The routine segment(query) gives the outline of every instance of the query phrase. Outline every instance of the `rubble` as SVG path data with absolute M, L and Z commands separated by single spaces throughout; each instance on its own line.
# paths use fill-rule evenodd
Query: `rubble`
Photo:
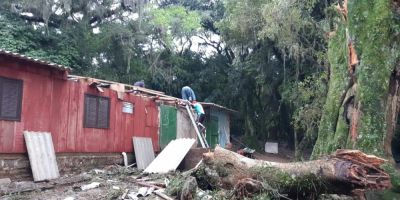
M 129 199 L 133 200 L 137 200 L 140 198 L 137 197 L 137 193 L 129 193 L 128 195 Z
M 96 188 L 100 186 L 100 183 L 98 182 L 94 182 L 90 183 L 91 184 L 81 186 L 81 190 L 84 191 L 84 190 L 88 190 Z
M 11 183 L 11 179 L 9 178 L 3 178 L 1 179 L 0 180 L 0 185 L 8 184 Z
M 168 196 L 169 195 L 164 194 L 164 190 L 157 190 L 153 192 L 155 193 L 155 194 L 160 197 L 166 200 L 172 200 L 174 199 Z
M 303 182 L 296 182 L 292 185 L 276 185 L 281 180 L 273 179 L 263 179 L 265 175 L 272 175 L 278 171 L 271 170 L 254 172 L 249 168 L 241 168 L 235 165 L 238 158 L 243 166 L 251 166 L 263 161 L 246 158 L 230 151 L 217 147 L 215 151 L 204 155 L 203 160 L 192 169 L 182 173 L 178 172 L 172 172 L 164 174 L 148 174 L 133 168 L 126 168 L 122 166 L 113 165 L 100 169 L 94 169 L 88 172 L 76 175 L 63 176 L 50 182 L 37 183 L 30 181 L 16 182 L 0 185 L 0 195 L 6 195 L 4 199 L 61 199 L 67 200 L 82 199 L 118 199 L 133 200 L 162 199 L 167 200 L 178 199 L 182 200 L 191 199 L 205 200 L 216 199 L 262 199 L 275 198 L 279 199 L 292 198 L 289 193 L 298 191 L 304 192 L 300 197 L 309 196 L 299 199 L 347 200 L 353 198 L 339 194 L 335 195 L 318 193 L 314 194 L 313 191 L 302 190 L 306 184 L 318 189 L 323 186 L 310 177 Z M 348 162 L 356 163 L 369 162 L 368 167 L 378 173 L 383 173 L 378 166 L 383 161 L 377 157 L 365 156 L 357 151 L 339 151 L 335 157 L 325 158 L 325 162 L 329 164 L 329 159 L 344 159 Z M 270 167 L 296 166 L 290 169 L 304 169 L 304 163 L 274 163 L 268 162 Z M 387 178 L 382 176 L 378 185 L 373 185 L 373 179 L 368 179 L 368 184 L 364 185 L 366 188 L 371 187 L 381 188 L 385 186 Z M 289 177 L 283 176 L 280 179 L 291 178 L 286 181 L 303 177 L 300 172 Z M 229 162 L 221 163 L 221 158 L 225 158 Z M 283 190 L 291 187 L 294 190 Z M 231 153 L 235 156 L 230 157 Z
M 121 188 L 117 186 L 113 186 L 112 189 L 116 190 L 120 190 Z
M 143 187 L 139 188 L 139 189 L 137 193 L 137 196 L 140 197 L 140 196 L 145 197 L 147 193 L 148 188 L 146 187 Z

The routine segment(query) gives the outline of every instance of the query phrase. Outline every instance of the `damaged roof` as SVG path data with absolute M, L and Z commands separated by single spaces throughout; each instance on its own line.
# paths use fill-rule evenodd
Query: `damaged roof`
M 238 113 L 238 111 L 222 106 L 214 103 L 202 102 L 200 102 L 203 107 L 212 107 L 222 110 L 233 113 L 234 114 Z
M 98 79 L 89 77 L 85 77 L 74 75 L 68 75 L 68 79 L 72 80 L 77 79 L 91 79 L 94 81 L 96 81 L 109 84 L 122 84 L 134 90 L 143 92 L 147 94 L 152 95 L 158 96 L 158 99 L 162 101 L 174 101 L 180 100 L 182 99 L 167 95 L 163 92 L 135 86 L 128 84 L 119 83 L 111 81 Z M 47 67 L 62 71 L 66 71 L 69 72 L 73 69 L 67 66 L 61 65 L 51 62 L 42 60 L 27 56 L 22 54 L 16 53 L 2 49 L 0 49 L 0 57 L 4 56 L 9 57 L 11 57 L 19 59 L 38 64 L 43 65 Z M 217 104 L 212 103 L 200 102 L 204 107 L 212 107 L 233 113 L 237 113 L 237 111 L 233 110 Z
M 62 65 L 61 65 L 47 61 L 42 60 L 34 58 L 24 55 L 17 53 L 16 53 L 2 49 L 0 49 L 0 57 L 5 56 L 11 57 L 23 60 L 37 64 L 43 65 L 48 67 L 56 69 L 62 71 L 71 71 L 72 69 L 72 68 Z

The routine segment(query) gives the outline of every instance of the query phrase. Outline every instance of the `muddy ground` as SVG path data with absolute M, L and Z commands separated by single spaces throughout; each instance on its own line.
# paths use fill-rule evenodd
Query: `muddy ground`
M 3 195 L 0 199 L 3 200 L 29 199 L 38 200 L 46 199 L 51 200 L 75 200 L 80 199 L 84 200 L 103 199 L 121 199 L 121 196 L 128 190 L 129 190 L 127 194 L 132 194 L 136 193 L 144 186 L 139 185 L 140 182 L 155 183 L 160 183 L 160 185 L 164 184 L 166 179 L 167 180 L 174 175 L 173 174 L 161 175 L 141 175 L 139 171 L 135 168 L 126 168 L 121 166 L 113 165 L 114 166 L 109 166 L 102 169 L 94 169 L 88 172 L 77 174 L 64 175 L 59 179 L 67 181 L 72 180 L 72 183 L 61 185 L 53 184 L 53 187 L 49 188 L 38 188 L 31 191 Z M 29 186 L 32 182 L 25 182 L 19 182 L 27 186 L 16 185 L 10 186 L 9 191 L 19 188 L 25 188 L 30 189 Z M 81 187 L 93 183 L 100 183 L 100 186 L 92 189 L 84 190 Z M 139 197 L 139 199 L 161 199 L 153 193 L 146 197 Z M 43 185 L 46 184 L 52 185 L 52 182 L 46 183 L 35 183 Z M 127 195 L 125 199 L 132 199 Z M 6 188 L 3 184 L 2 189 Z
M 161 175 L 155 174 L 142 174 L 141 171 L 134 167 L 127 168 L 117 165 L 112 165 L 98 169 L 93 169 L 89 171 L 77 174 L 68 174 L 64 175 L 58 179 L 48 182 L 34 183 L 30 181 L 13 182 L 9 184 L 0 184 L 0 200 L 15 200 L 20 199 L 47 200 L 74 200 L 113 199 L 122 199 L 125 193 L 125 199 L 136 199 L 140 200 L 157 199 L 164 199 L 151 192 L 151 187 L 146 187 L 141 183 L 146 183 L 155 186 L 154 190 L 168 185 L 180 172 Z M 276 162 L 292 162 L 294 153 L 287 149 L 277 154 L 255 153 L 253 158 Z M 196 200 L 219 199 L 215 196 L 225 196 L 225 194 L 215 194 L 215 191 L 202 191 L 198 188 Z M 387 193 L 379 194 L 372 193 L 368 199 L 387 199 L 394 200 L 400 198 L 397 194 L 390 194 L 390 197 L 386 198 Z M 342 197 L 332 195 L 327 198 L 319 198 L 325 200 L 336 199 L 340 200 L 347 199 L 352 199 L 346 196 Z M 86 186 L 95 183 L 99 183 L 99 186 L 88 190 L 82 190 L 82 186 Z M 144 197 L 137 194 L 140 189 L 145 190 L 150 189 L 149 195 Z M 164 194 L 168 194 L 164 189 L 160 189 Z M 216 191 L 218 192 L 227 192 L 229 191 Z M 176 197 L 169 195 L 173 198 L 177 198 Z
M 40 200 L 44 199 L 53 200 L 74 200 L 113 199 L 120 199 L 128 189 L 128 194 L 134 194 L 138 192 L 140 188 L 144 188 L 140 185 L 140 182 L 164 184 L 176 176 L 176 173 L 172 173 L 164 175 L 150 174 L 152 175 L 143 175 L 137 168 L 131 167 L 127 168 L 117 165 L 113 165 L 103 168 L 90 170 L 90 171 L 77 174 L 66 174 L 61 176 L 57 181 L 53 181 L 37 183 L 30 181 L 25 181 L 13 182 L 8 185 L 0 185 L 0 200 L 6 200 L 27 199 Z M 290 162 L 291 160 L 290 153 L 286 152 L 283 154 L 279 154 L 255 153 L 253 158 L 277 162 Z M 82 190 L 81 187 L 92 183 L 100 183 L 99 187 L 87 190 Z M 153 193 L 146 197 L 138 197 L 138 199 L 162 199 Z M 207 199 L 207 193 L 203 191 L 203 199 Z M 125 199 L 132 199 L 127 196 L 126 194 Z

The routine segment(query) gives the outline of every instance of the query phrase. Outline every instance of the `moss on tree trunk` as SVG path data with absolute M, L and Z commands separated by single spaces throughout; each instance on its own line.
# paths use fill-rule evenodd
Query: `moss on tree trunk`
M 386 102 L 388 96 L 390 77 L 399 59 L 399 19 L 394 18 L 394 11 L 391 0 L 364 0 L 362 1 L 349 1 L 347 5 L 348 12 L 344 11 L 340 15 L 336 33 L 329 41 L 328 54 L 331 67 L 329 89 L 328 95 L 320 125 L 318 138 L 313 153 L 314 158 L 324 154 L 328 154 L 339 148 L 349 147 L 359 149 L 365 152 L 385 157 L 384 143 L 387 131 Z M 348 109 L 345 105 L 344 96 L 355 83 L 357 86 L 354 93 L 354 101 L 350 115 L 350 122 L 346 121 Z M 352 73 L 349 64 L 349 51 L 348 44 L 354 44 L 359 61 Z M 342 2 L 346 4 L 347 0 Z M 346 5 L 342 5 L 343 9 Z
M 327 98 L 320 124 L 317 142 L 314 148 L 313 155 L 317 156 L 330 153 L 339 148 L 343 147 L 347 142 L 337 142 L 339 141 L 343 141 L 343 138 L 347 138 L 348 129 L 347 125 L 342 123 L 343 111 L 341 108 L 349 83 L 350 78 L 349 78 L 347 70 L 348 50 L 346 36 L 346 23 L 340 23 L 334 36 L 330 39 L 328 49 L 328 56 L 330 63 L 330 72 L 329 89 Z

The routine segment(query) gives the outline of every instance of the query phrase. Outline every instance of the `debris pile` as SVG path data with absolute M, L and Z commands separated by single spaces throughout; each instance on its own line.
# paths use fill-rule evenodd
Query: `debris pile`
M 375 156 L 367 155 L 359 151 L 351 150 L 339 150 L 333 155 L 314 161 L 291 163 L 277 163 L 251 159 L 231 151 L 216 146 L 213 152 L 204 153 L 202 161 L 189 171 L 183 172 L 173 172 L 154 174 L 150 174 L 136 168 L 113 165 L 102 169 L 94 169 L 86 173 L 75 175 L 65 175 L 58 179 L 46 182 L 6 182 L 0 185 L 0 195 L 4 195 L 1 199 L 63 199 L 67 200 L 82 199 L 121 199 L 130 200 L 153 199 L 163 199 L 167 200 L 176 199 L 184 200 L 191 199 L 207 200 L 214 199 L 327 199 L 354 199 L 349 196 L 362 195 L 363 191 L 374 189 L 382 189 L 391 188 L 390 179 L 386 172 L 379 167 L 385 161 Z

